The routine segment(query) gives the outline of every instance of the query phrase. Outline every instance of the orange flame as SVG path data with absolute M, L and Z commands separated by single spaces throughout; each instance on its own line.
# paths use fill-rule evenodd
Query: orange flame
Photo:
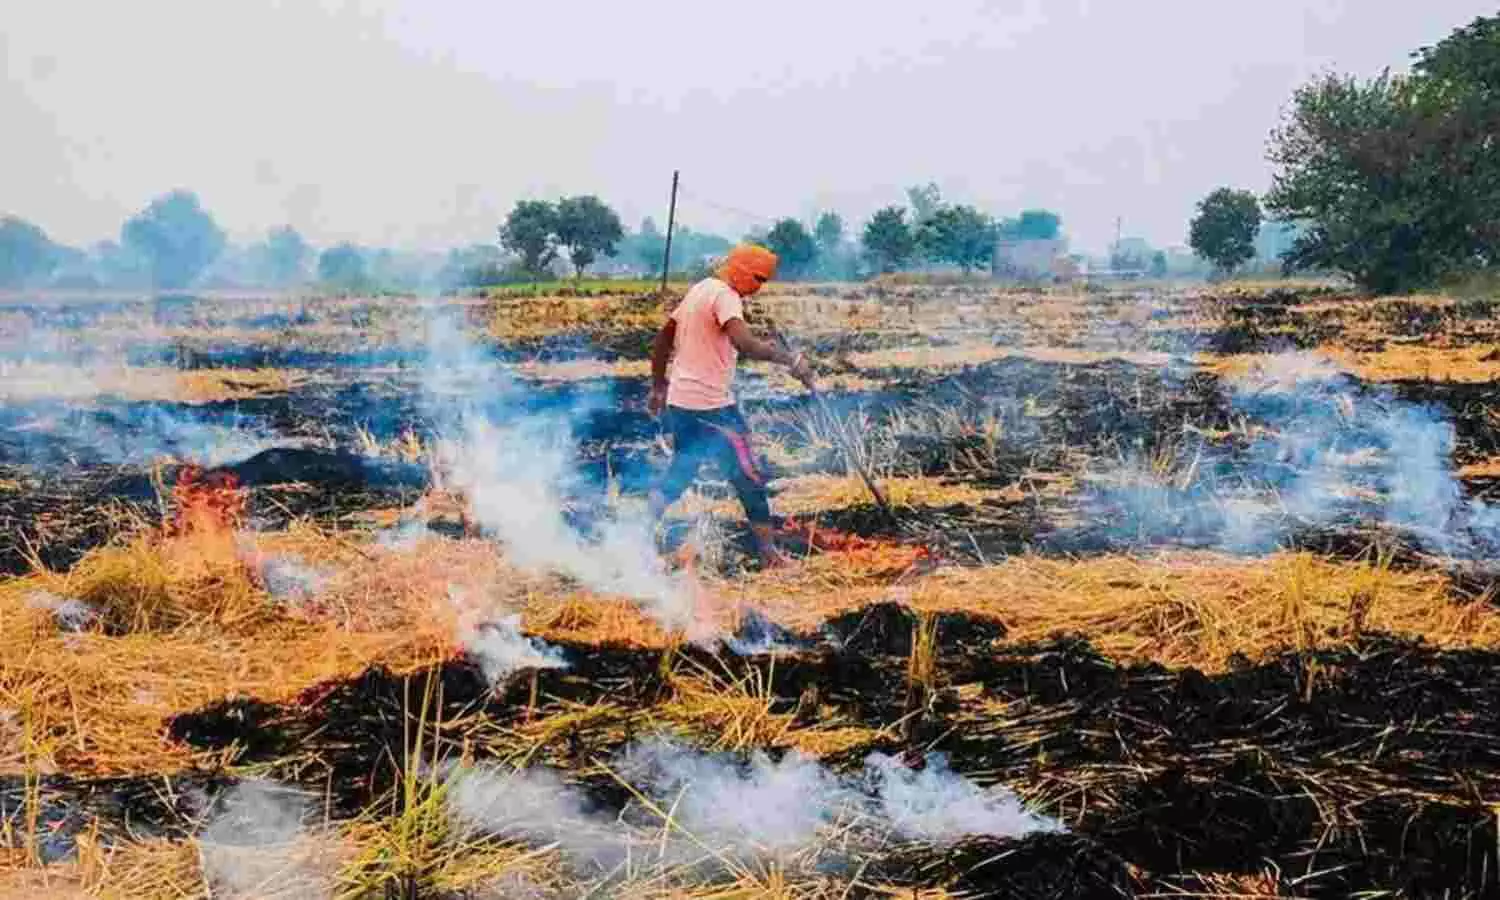
M 239 487 L 238 479 L 232 472 L 208 471 L 197 465 L 188 465 L 180 473 L 172 493 L 173 516 L 167 527 L 168 534 L 179 535 L 195 532 L 224 532 L 238 529 L 243 522 L 247 501 L 247 492 Z

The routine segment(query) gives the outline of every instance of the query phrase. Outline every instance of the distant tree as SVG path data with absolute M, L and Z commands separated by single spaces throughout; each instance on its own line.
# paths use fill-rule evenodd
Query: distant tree
M 943 206 L 930 218 L 919 226 L 918 244 L 924 246 L 929 258 L 936 262 L 946 262 L 958 266 L 966 274 L 973 268 L 987 266 L 993 257 L 997 235 L 996 225 L 992 219 L 971 205 Z
M 1165 277 L 1168 273 L 1168 260 L 1165 252 L 1158 250 L 1152 256 L 1150 268 L 1150 274 L 1152 278 L 1160 279 Z
M 691 272 L 697 274 L 706 273 L 706 261 L 723 256 L 734 245 L 728 239 L 712 233 L 695 231 L 684 226 L 677 228 L 673 236 L 671 266 L 672 272 Z
M 320 281 L 327 285 L 349 291 L 365 289 L 369 284 L 365 254 L 357 246 L 346 242 L 324 250 L 318 258 L 318 274 Z
M 266 238 L 264 250 L 267 273 L 275 285 L 294 284 L 303 278 L 307 264 L 312 254 L 312 249 L 295 229 L 288 225 L 272 229 Z
M 223 251 L 226 241 L 225 234 L 201 205 L 197 195 L 189 191 L 177 190 L 156 198 L 141 212 L 126 222 L 122 229 L 122 245 L 146 262 L 154 286 L 173 289 L 186 287 Z
M 820 253 L 827 255 L 832 255 L 842 243 L 844 235 L 844 223 L 842 217 L 836 212 L 829 211 L 821 214 L 816 221 L 814 228 L 814 236 Z
M 1061 219 L 1059 215 L 1051 211 L 1043 209 L 1031 209 L 1023 211 L 1015 222 L 1015 238 L 1022 240 L 1058 240 L 1061 235 Z
M 906 218 L 906 210 L 900 207 L 892 206 L 877 211 L 863 229 L 862 244 L 866 254 L 875 268 L 882 272 L 892 272 L 907 265 L 915 250 L 915 240 L 911 227 Z
M 61 248 L 50 240 L 42 229 L 31 223 L 16 217 L 0 217 L 0 287 L 18 287 L 44 279 L 58 266 L 62 258 Z
M 942 206 L 942 196 L 939 188 L 933 181 L 926 184 L 913 186 L 907 189 L 908 200 L 913 214 L 913 223 L 919 225 L 932 217 Z
M 557 205 L 555 214 L 554 233 L 557 244 L 568 251 L 569 259 L 575 270 L 575 279 L 581 278 L 583 271 L 599 255 L 610 255 L 624 235 L 623 227 L 617 214 L 596 196 L 587 195 L 561 199 Z
M 817 246 L 812 236 L 800 222 L 790 217 L 777 222 L 765 236 L 764 244 L 779 257 L 778 271 L 785 277 L 792 279 L 803 277 L 811 272 L 817 257 Z
M 498 231 L 501 245 L 519 256 L 523 268 L 534 277 L 543 274 L 556 258 L 558 248 L 556 243 L 557 209 L 546 201 L 519 201 Z
M 633 255 L 649 276 L 659 275 L 664 261 L 665 248 L 665 235 L 661 232 L 652 218 L 648 217 L 643 220 L 637 233 L 631 237 L 630 242 Z
M 444 289 L 494 286 L 506 283 L 505 258 L 498 246 L 490 244 L 476 244 L 450 250 L 439 275 L 439 282 Z
M 1197 213 L 1190 223 L 1189 244 L 1198 255 L 1214 264 L 1221 273 L 1228 273 L 1255 257 L 1255 241 L 1261 223 L 1261 213 L 1258 201 L 1253 193 L 1225 188 L 1218 188 L 1198 203 Z

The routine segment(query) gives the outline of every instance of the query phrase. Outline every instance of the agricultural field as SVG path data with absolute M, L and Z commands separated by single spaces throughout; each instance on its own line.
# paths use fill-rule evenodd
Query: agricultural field
M 1494 300 L 1439 297 L 1361 298 L 1318 283 L 1025 291 L 973 282 L 782 285 L 752 303 L 753 327 L 775 327 L 822 365 L 816 395 L 770 367 L 741 366 L 739 393 L 768 469 L 788 567 L 759 570 L 733 494 L 708 474 L 654 533 L 645 522 L 645 490 L 668 454 L 647 410 L 649 344 L 667 308 L 659 298 L 605 290 L 464 298 L 4 297 L 0 313 L 0 896 L 160 898 L 1487 897 L 1500 893 L 1500 572 L 1500 333 Z

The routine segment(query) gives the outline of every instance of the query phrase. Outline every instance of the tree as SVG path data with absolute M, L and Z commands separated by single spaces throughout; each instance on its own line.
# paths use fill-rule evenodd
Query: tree
M 1168 273 L 1168 260 L 1165 252 L 1158 250 L 1152 255 L 1150 267 L 1150 274 L 1152 278 L 1160 279 L 1166 277 Z
M 451 249 L 439 274 L 439 281 L 444 289 L 492 286 L 506 282 L 505 259 L 500 247 L 490 244 L 476 244 L 468 247 Z
M 147 208 L 125 223 L 122 229 L 122 246 L 146 261 L 153 286 L 174 289 L 186 287 L 223 251 L 226 241 L 225 234 L 202 207 L 196 194 L 181 189 L 156 198 Z
M 553 205 L 544 201 L 519 201 L 515 206 L 499 230 L 500 245 L 520 256 L 523 269 L 535 277 L 544 273 L 556 258 L 557 248 L 555 236 L 557 221 L 557 210 Z
M 839 247 L 843 241 L 844 229 L 844 223 L 842 217 L 836 212 L 829 211 L 821 214 L 816 221 L 814 228 L 814 236 L 820 253 L 831 256 Z
M 61 248 L 50 240 L 40 227 L 19 218 L 8 216 L 0 219 L 0 287 L 19 287 L 47 278 L 62 260 Z
M 265 242 L 264 253 L 267 273 L 273 284 L 281 285 L 295 284 L 304 276 L 307 263 L 312 254 L 311 248 L 297 231 L 290 226 L 282 226 L 271 230 Z
M 1058 240 L 1061 234 L 1061 219 L 1059 215 L 1051 211 L 1043 209 L 1029 209 L 1023 211 L 1014 222 L 1013 237 L 1018 240 Z
M 942 207 L 942 198 L 940 189 L 933 181 L 923 185 L 912 186 L 907 189 L 907 194 L 913 215 L 913 223 L 919 225 L 932 217 Z
M 1223 187 L 1213 191 L 1198 204 L 1197 213 L 1190 223 L 1188 243 L 1199 256 L 1213 263 L 1220 272 L 1228 273 L 1255 257 L 1255 242 L 1261 222 L 1261 212 L 1259 202 L 1253 193 Z
M 863 229 L 862 242 L 865 252 L 875 267 L 882 272 L 891 272 L 908 264 L 915 249 L 915 240 L 911 227 L 906 219 L 906 210 L 900 207 L 892 206 L 877 211 Z
M 931 260 L 955 264 L 966 274 L 973 268 L 989 265 L 993 257 L 997 235 L 996 225 L 992 219 L 971 205 L 943 206 L 918 228 L 924 237 L 919 237 L 918 242 L 926 247 Z
M 1287 269 L 1319 268 L 1343 272 L 1371 292 L 1390 293 L 1419 289 L 1500 261 L 1500 220 L 1492 213 L 1500 204 L 1500 164 L 1493 135 L 1500 133 L 1500 16 L 1478 19 L 1432 47 L 1419 50 L 1410 76 L 1383 75 L 1366 81 L 1329 74 L 1298 89 L 1283 124 L 1272 134 L 1269 156 L 1275 169 L 1266 207 L 1279 219 L 1306 225 L 1284 261 Z
M 616 245 L 624 236 L 623 226 L 617 214 L 595 196 L 587 195 L 562 199 L 555 209 L 554 235 L 557 245 L 566 249 L 575 271 L 575 279 L 581 278 L 582 272 L 599 254 L 612 255 Z
M 790 217 L 777 222 L 766 235 L 763 243 L 779 257 L 779 268 L 785 277 L 792 279 L 804 276 L 811 271 L 817 257 L 817 246 L 812 236 L 800 222 Z
M 318 274 L 321 281 L 328 285 L 348 291 L 359 290 L 368 287 L 369 282 L 364 253 L 355 245 L 345 242 L 322 251 L 318 259 Z
M 642 221 L 639 231 L 631 240 L 633 254 L 649 276 L 655 276 L 660 274 L 666 250 L 665 243 L 665 235 L 660 231 L 652 218 L 648 217 Z

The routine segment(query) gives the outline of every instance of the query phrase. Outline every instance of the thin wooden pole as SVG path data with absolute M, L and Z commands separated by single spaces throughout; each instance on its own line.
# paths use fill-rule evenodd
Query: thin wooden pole
M 661 294 L 665 296 L 667 289 L 668 278 L 670 269 L 670 255 L 675 219 L 675 209 L 678 191 L 679 171 L 674 169 L 672 184 L 668 223 L 667 227 L 661 281 Z

